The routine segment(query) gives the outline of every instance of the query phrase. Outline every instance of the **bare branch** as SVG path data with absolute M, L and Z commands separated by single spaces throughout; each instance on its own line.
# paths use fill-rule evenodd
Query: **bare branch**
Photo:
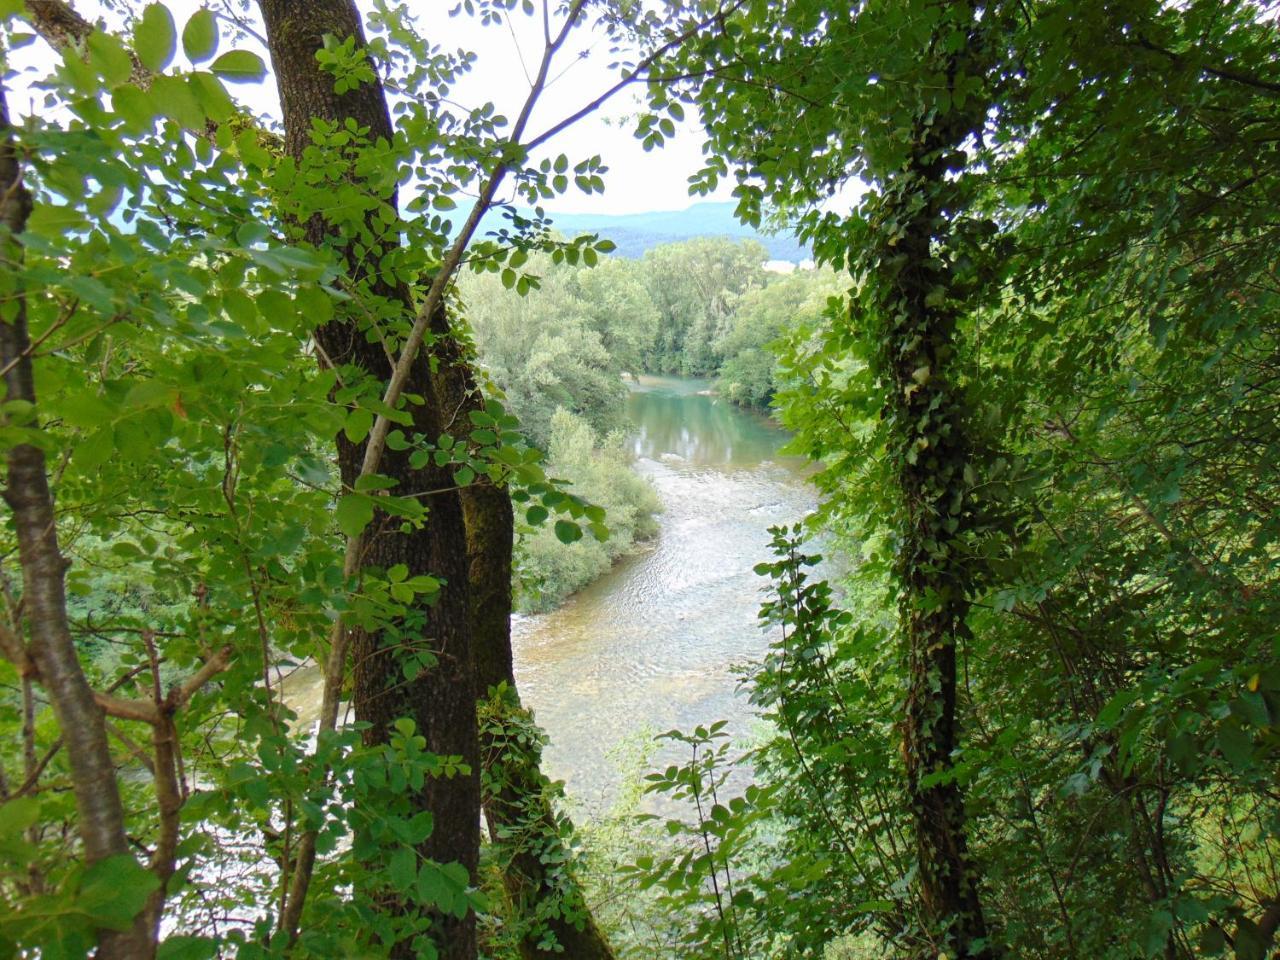
M 119 697 L 99 692 L 93 692 L 93 699 L 101 710 L 107 715 L 117 719 L 144 722 L 150 724 L 156 722 L 158 714 L 153 704 L 148 702 Z
M 228 645 L 219 649 L 202 667 L 180 684 L 171 687 L 165 700 L 165 710 L 171 714 L 184 706 L 191 698 L 198 691 L 216 675 L 228 669 L 232 661 L 233 648 Z
M 744 4 L 746 0 L 735 0 L 732 4 L 697 22 L 649 53 L 628 73 L 619 81 L 581 108 L 555 124 L 525 144 L 526 151 L 532 150 L 597 110 L 621 91 L 639 80 L 645 79 L 641 74 L 668 53 L 686 43 L 700 33 L 734 12 Z

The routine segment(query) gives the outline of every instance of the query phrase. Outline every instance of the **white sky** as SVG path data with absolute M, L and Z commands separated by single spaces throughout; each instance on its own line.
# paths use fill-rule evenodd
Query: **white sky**
M 688 195 L 687 178 L 701 166 L 702 131 L 695 121 L 687 120 L 664 148 L 646 153 L 632 134 L 627 115 L 636 113 L 641 100 L 627 89 L 601 109 L 560 134 L 546 146 L 546 154 L 566 153 L 573 163 L 599 153 L 607 167 L 604 195 L 584 195 L 571 186 L 569 194 L 544 205 L 551 211 L 621 213 L 683 209 L 696 200 Z M 446 15 L 456 0 L 412 0 L 408 4 L 422 33 L 446 49 L 466 48 L 479 55 L 477 64 L 456 90 L 454 99 L 473 107 L 491 101 L 510 121 L 514 119 L 530 87 L 521 60 L 533 74 L 542 54 L 541 3 L 535 3 L 539 15 L 531 18 L 515 10 L 509 26 L 481 27 L 478 19 Z M 599 32 L 579 28 L 558 55 L 550 75 L 558 78 L 547 88 L 528 129 L 536 135 L 598 96 L 618 79 L 618 72 L 607 69 L 611 59 L 608 43 Z M 270 79 L 256 87 L 237 85 L 233 91 L 238 99 L 263 114 L 279 117 L 274 82 Z M 40 41 L 18 52 L 11 64 L 35 68 L 24 77 L 28 83 L 51 65 L 52 52 Z M 202 5 L 196 0 L 166 0 L 180 31 L 187 18 Z M 114 22 L 99 0 L 71 0 L 76 9 L 91 20 L 103 16 Z M 24 76 L 12 81 L 12 107 L 18 113 L 37 98 L 23 94 Z M 729 199 L 729 190 L 724 185 L 712 199 Z M 233 48 L 224 38 L 220 51 Z
M 609 168 L 604 196 L 586 196 L 573 191 L 548 207 L 563 212 L 602 211 L 620 213 L 682 209 L 698 198 L 689 197 L 687 178 L 701 167 L 702 129 L 690 115 L 677 130 L 677 137 L 658 150 L 646 152 L 631 132 L 641 100 L 635 90 L 624 90 L 603 108 L 560 134 L 547 148 L 551 154 L 565 153 L 574 161 L 599 153 Z M 541 57 L 543 40 L 540 20 L 515 13 L 511 31 L 500 27 L 485 27 L 465 16 L 442 19 L 441 45 L 474 50 L 480 57 L 477 67 L 461 88 L 463 103 L 492 101 L 509 118 L 513 119 L 529 88 L 524 66 L 532 75 Z M 621 78 L 618 71 L 608 69 L 611 58 L 608 42 L 600 32 L 580 31 L 580 37 L 560 52 L 551 76 L 560 75 L 545 92 L 529 128 L 535 135 L 586 104 Z M 454 0 L 420 0 L 412 5 L 424 22 L 427 9 L 448 10 Z M 724 187 L 713 199 L 729 199 L 729 189 Z

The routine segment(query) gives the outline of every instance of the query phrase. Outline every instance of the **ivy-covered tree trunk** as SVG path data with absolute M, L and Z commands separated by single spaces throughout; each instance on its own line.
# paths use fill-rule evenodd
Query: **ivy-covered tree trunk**
M 521 928 L 520 955 L 527 960 L 560 956 L 583 960 L 612 960 L 613 953 L 584 902 L 581 890 L 570 872 L 569 855 L 564 841 L 569 825 L 551 806 L 548 780 L 540 769 L 541 747 L 536 738 L 522 736 L 533 728 L 533 715 L 521 705 L 514 679 L 510 638 L 512 504 L 505 490 L 479 485 L 464 494 L 474 609 L 473 628 L 477 654 L 477 686 L 490 694 L 482 701 L 480 733 L 484 814 L 503 872 L 503 883 Z
M 561 956 L 582 960 L 612 960 L 612 951 L 587 908 L 580 889 L 570 873 L 563 832 L 568 826 L 552 808 L 537 744 L 516 736 L 532 727 L 533 717 L 521 704 L 515 681 L 510 626 L 514 540 L 514 511 L 509 492 L 484 480 L 462 487 L 461 497 L 466 527 L 476 688 L 481 697 L 479 746 L 482 768 L 482 803 L 491 839 L 497 849 L 504 887 L 520 927 L 519 951 L 524 960 Z M 464 422 L 472 410 L 483 410 L 483 395 L 475 381 L 470 362 L 442 310 L 433 319 L 441 387 L 441 407 L 453 418 Z
M 964 795 L 954 776 L 953 754 L 958 744 L 957 701 L 957 646 L 967 635 L 966 621 L 979 573 L 968 547 L 982 524 L 971 494 L 974 453 L 963 396 L 956 377 L 956 325 L 961 308 L 956 280 L 954 223 L 959 192 L 953 179 L 965 162 L 962 145 L 982 116 L 971 100 L 968 109 L 924 97 L 903 167 L 885 179 L 873 225 L 879 234 L 870 287 L 880 325 L 877 364 L 887 394 L 883 410 L 890 463 L 898 488 L 897 565 L 899 624 L 907 659 L 907 691 L 900 728 L 917 851 L 919 888 L 931 943 L 922 955 L 994 958 L 966 839 Z M 940 54 L 974 42 L 964 5 L 954 5 L 955 20 L 943 19 L 930 45 L 939 78 L 953 87 L 962 54 Z
M 987 957 L 986 929 L 966 846 L 963 793 L 950 774 L 957 742 L 957 645 L 965 636 L 973 571 L 957 546 L 973 516 L 962 474 L 970 459 L 961 398 L 949 377 L 954 319 L 948 307 L 925 304 L 947 286 L 934 263 L 930 240 L 941 216 L 935 204 L 927 201 L 908 221 L 895 255 L 907 259 L 886 292 L 884 345 L 891 390 L 885 410 L 902 502 L 899 530 L 899 621 L 907 652 L 908 688 L 902 724 L 903 749 L 918 852 L 920 889 L 929 918 L 947 929 L 946 941 L 957 948 L 961 957 Z M 935 159 L 904 174 L 903 197 L 937 186 L 946 167 Z
M 385 743 L 397 718 L 411 717 L 433 754 L 461 757 L 471 772 L 446 779 L 428 779 L 417 799 L 422 809 L 432 812 L 435 827 L 419 852 L 439 862 L 463 864 L 474 879 L 478 862 L 480 807 L 479 766 L 466 537 L 461 502 L 447 469 L 430 465 L 414 470 L 407 451 L 386 451 L 379 473 L 397 481 L 396 493 L 408 496 L 437 490 L 427 499 L 428 517 L 423 527 L 403 533 L 399 520 L 379 513 L 365 531 L 364 564 L 387 568 L 403 563 L 411 576 L 430 575 L 444 582 L 434 602 L 420 607 L 401 631 L 357 632 L 353 639 L 354 679 L 353 703 L 357 720 L 368 723 L 366 742 Z M 384 93 L 376 79 L 337 95 L 333 76 L 323 71 L 315 58 L 326 34 L 365 43 L 358 12 L 349 0 L 264 0 L 261 4 L 284 117 L 286 153 L 297 162 L 312 144 L 313 121 L 354 122 L 367 130 L 370 141 L 391 140 L 392 130 Z M 349 364 L 382 385 L 391 377 L 391 362 L 382 343 L 351 316 L 328 322 L 315 334 L 326 361 L 340 368 Z M 415 307 L 406 291 L 369 278 L 369 265 L 376 266 L 377 251 L 356 252 L 354 238 L 332 238 L 329 227 L 314 217 L 306 229 L 309 242 L 345 245 L 354 284 L 363 284 L 374 298 L 401 308 L 410 319 Z M 414 431 L 435 439 L 446 429 L 427 355 L 417 357 L 407 392 L 423 400 L 410 406 Z M 475 916 L 470 911 L 463 917 L 438 915 L 434 929 L 441 958 L 462 960 L 476 955 Z M 361 471 L 365 445 L 342 434 L 337 438 L 339 471 L 345 487 L 354 484 Z M 436 663 L 407 682 L 401 663 L 413 647 L 434 655 Z M 395 206 L 394 192 L 380 199 Z M 396 952 L 411 955 L 407 942 Z

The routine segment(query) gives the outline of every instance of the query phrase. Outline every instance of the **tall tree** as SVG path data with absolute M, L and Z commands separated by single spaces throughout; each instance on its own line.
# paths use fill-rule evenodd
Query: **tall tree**
M 8 449 L 4 493 L 17 530 L 25 618 L 29 624 L 30 640 L 4 633 L 4 655 L 17 666 L 26 684 L 34 678 L 48 691 L 71 763 L 80 835 L 86 863 L 92 866 L 113 857 L 131 860 L 119 787 L 105 728 L 105 713 L 88 682 L 77 655 L 68 620 L 65 587 L 66 562 L 60 550 L 45 453 L 39 443 L 37 420 L 26 423 L 32 436 Z M 33 207 L 19 155 L 12 137 L 6 91 L 0 86 L 0 258 L 6 279 L 4 320 L 0 322 L 0 361 L 5 371 L 5 403 L 10 411 L 26 405 L 30 417 L 39 417 L 25 295 L 21 282 L 22 235 Z M 98 953 L 104 960 L 147 956 L 154 947 L 141 914 L 131 929 L 99 929 Z
M 957 317 L 964 313 L 975 285 L 963 276 L 965 192 L 958 184 L 968 163 L 963 149 L 983 125 L 985 85 L 980 34 L 993 29 L 1000 13 L 988 5 L 867 3 L 850 10 L 801 1 L 779 9 L 757 6 L 741 18 L 733 42 L 721 41 L 709 54 L 718 66 L 690 92 L 696 99 L 718 157 L 704 172 L 703 186 L 711 186 L 735 164 L 741 215 L 758 224 L 764 202 L 782 206 L 799 216 L 819 258 L 848 266 L 860 286 L 841 342 L 849 346 L 860 338 L 882 413 L 875 441 L 864 449 L 879 460 L 878 476 L 886 485 L 877 498 L 896 540 L 894 578 L 906 687 L 899 723 L 916 850 L 916 877 L 924 922 L 916 931 L 923 956 L 942 950 L 963 957 L 994 957 L 968 847 L 963 793 L 952 772 L 958 740 L 957 649 L 967 634 L 967 617 L 980 575 L 970 549 L 985 522 L 971 495 L 977 464 L 971 418 L 957 372 Z M 873 191 L 851 218 L 816 209 L 830 188 L 861 176 Z M 691 60 L 674 71 L 701 75 Z
M 860 558 L 848 627 L 830 623 L 817 587 L 794 607 L 822 642 L 794 633 L 790 653 L 818 664 L 769 665 L 762 694 L 796 735 L 769 748 L 788 813 L 826 841 L 796 840 L 787 850 L 831 860 L 864 902 L 850 906 L 846 930 L 877 932 L 868 949 L 920 956 L 954 938 L 947 953 L 991 951 L 993 938 L 1021 957 L 1267 955 L 1277 928 L 1269 872 L 1274 804 L 1257 777 L 1275 755 L 1263 729 L 1273 714 L 1275 582 L 1262 558 L 1274 537 L 1274 237 L 1275 25 L 1271 4 L 865 4 L 848 11 L 805 3 L 754 8 L 688 94 L 712 105 L 703 115 L 724 160 L 710 159 L 703 185 L 734 173 L 745 217 L 771 202 L 794 212 L 820 255 L 853 268 L 852 314 L 833 310 L 817 334 L 789 344 L 785 415 L 825 467 L 825 512 Z M 889 717 L 902 738 L 902 786 L 913 811 L 919 897 L 904 898 L 883 800 L 862 811 Z M 877 612 L 893 609 L 909 656 L 895 666 L 886 655 Z M 858 175 L 870 189 L 848 214 L 827 193 Z M 967 889 L 966 871 L 981 872 L 986 938 Z M 813 716 L 848 718 L 840 739 Z M 893 683 L 909 693 L 888 710 Z M 847 810 L 856 829 L 827 814 Z M 791 576 L 795 557 L 774 566 Z
M 366 726 L 366 743 L 386 743 L 400 718 L 410 716 L 433 754 L 461 758 L 469 772 L 423 782 L 416 804 L 432 814 L 434 825 L 420 852 L 440 863 L 459 862 L 473 878 L 478 864 L 480 803 L 479 766 L 465 528 L 461 503 L 448 470 L 431 462 L 415 469 L 406 450 L 384 454 L 378 473 L 392 480 L 399 495 L 431 495 L 424 524 L 404 533 L 395 517 L 376 513 L 362 541 L 361 562 L 386 570 L 403 564 L 411 576 L 433 576 L 443 582 L 437 597 L 399 630 L 368 631 L 351 624 L 355 716 Z M 394 135 L 382 85 L 376 74 L 340 93 L 319 59 L 327 37 L 365 47 L 362 23 L 354 4 L 345 0 L 311 3 L 265 0 L 260 4 L 282 109 L 286 154 L 301 167 L 307 166 L 307 151 L 317 149 L 316 124 L 341 129 L 354 122 L 370 145 L 390 145 Z M 395 254 L 396 238 L 386 236 L 378 217 L 394 223 L 399 213 L 394 171 L 375 170 L 359 184 L 371 200 L 363 229 L 348 221 L 344 231 L 318 211 L 302 227 L 303 239 L 316 247 L 335 246 L 341 250 L 355 297 L 374 317 L 413 317 L 416 306 L 406 286 L 387 282 L 382 271 L 383 258 Z M 378 386 L 392 381 L 393 366 L 377 332 L 355 315 L 345 315 L 316 330 L 325 363 Z M 427 355 L 413 357 L 405 388 L 422 399 L 412 407 L 412 429 L 428 437 L 439 437 L 447 429 Z M 469 958 L 476 952 L 474 912 L 437 916 L 437 941 L 443 958 Z M 365 473 L 367 443 L 346 430 L 337 437 L 339 471 L 344 487 L 352 491 Z M 405 685 L 401 663 L 417 650 L 427 653 L 435 663 Z M 336 180 L 361 177 L 353 168 L 335 165 Z M 405 940 L 396 954 L 410 955 L 411 940 Z
M 479 735 L 483 809 L 517 927 L 518 950 L 528 960 L 560 954 L 584 960 L 611 960 L 613 952 L 585 903 L 564 845 L 569 822 L 553 809 L 550 786 L 540 767 L 539 735 L 530 714 L 521 704 L 516 684 L 511 637 L 511 615 L 513 607 L 514 511 L 509 491 L 499 483 L 464 484 L 461 495 L 466 527 L 476 688 L 480 695 Z M 486 414 L 486 402 L 461 339 L 441 311 L 435 325 L 440 390 L 444 407 L 462 419 Z

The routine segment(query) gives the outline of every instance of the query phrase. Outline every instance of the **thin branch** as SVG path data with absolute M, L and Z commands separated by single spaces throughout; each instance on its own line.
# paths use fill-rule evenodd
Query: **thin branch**
M 532 86 L 532 79 L 529 73 L 519 41 L 511 22 L 510 16 L 503 10 L 502 16 L 516 51 L 518 60 L 527 83 Z
M 229 668 L 234 650 L 229 644 L 219 649 L 203 666 L 184 681 L 171 687 L 165 699 L 165 709 L 171 713 L 183 707 L 192 697 L 197 692 L 215 676 Z
M 4 377 L 18 363 L 27 358 L 35 356 L 38 348 L 71 319 L 78 308 L 79 300 L 74 298 L 68 308 L 39 336 L 29 344 L 24 354 L 9 360 L 0 370 L 0 377 Z
M 1194 61 L 1186 56 L 1164 48 L 1156 44 L 1140 34 L 1136 38 L 1135 44 L 1141 48 L 1160 55 L 1178 65 L 1202 71 L 1211 76 L 1272 94 L 1280 94 L 1280 83 L 1267 80 L 1225 67 L 1217 67 Z
M 670 51 L 677 48 L 743 6 L 746 0 L 736 0 L 726 8 L 722 7 L 713 14 L 697 22 L 682 33 L 673 37 L 640 60 L 632 70 L 616 83 L 584 106 L 555 124 L 525 144 L 525 151 L 531 151 L 575 123 L 596 111 L 623 89 L 640 79 L 641 72 L 650 67 Z
M 108 733 L 123 745 L 130 754 L 139 763 L 146 768 L 148 772 L 154 775 L 155 771 L 152 759 L 142 747 L 117 726 L 108 720 L 105 725 Z
M 194 673 L 185 680 L 171 687 L 167 695 L 156 703 L 139 700 L 117 697 L 108 693 L 94 692 L 94 699 L 106 714 L 119 719 L 158 724 L 166 715 L 171 715 L 187 703 L 195 693 L 215 676 L 229 668 L 234 648 L 228 645 L 223 647 L 211 657 Z

